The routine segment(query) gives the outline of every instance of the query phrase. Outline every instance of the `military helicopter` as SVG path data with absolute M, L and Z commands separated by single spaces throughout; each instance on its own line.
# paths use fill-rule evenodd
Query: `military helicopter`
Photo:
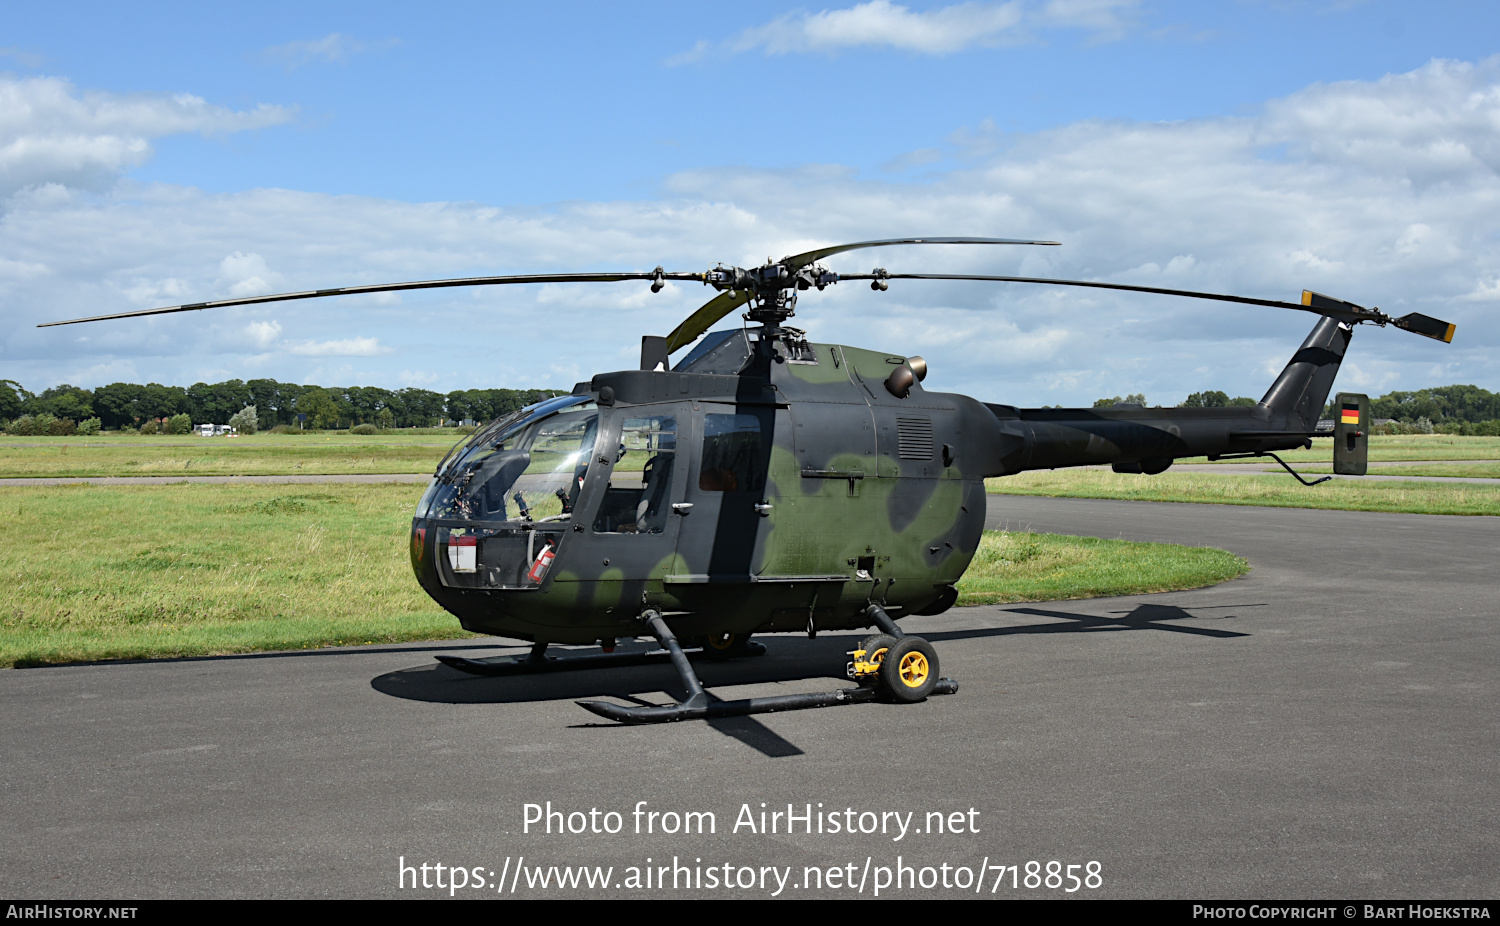
M 411 520 L 410 559 L 419 584 L 467 630 L 533 642 L 529 656 L 480 659 L 438 656 L 445 664 L 475 675 L 492 676 L 671 660 L 689 696 L 667 707 L 578 702 L 599 716 L 626 723 L 674 721 L 888 700 L 910 702 L 958 691 L 929 642 L 899 629 L 900 617 L 941 614 L 957 600 L 957 584 L 979 546 L 986 508 L 985 479 L 1032 470 L 1107 463 L 1121 473 L 1161 474 L 1179 457 L 1275 457 L 1275 451 L 1307 446 L 1356 324 L 1373 323 L 1451 343 L 1455 326 L 1418 313 L 1398 317 L 1305 290 L 1300 303 L 1114 283 L 977 274 L 835 273 L 819 262 L 850 250 L 899 245 L 1056 245 L 1052 241 L 941 237 L 866 241 L 817 249 L 747 269 L 723 265 L 698 273 L 664 271 L 494 276 L 347 287 L 205 302 L 49 323 L 56 325 L 340 295 L 449 287 L 541 283 L 648 281 L 654 293 L 671 281 L 700 282 L 718 293 L 665 337 L 643 336 L 640 369 L 605 373 L 480 429 L 442 459 Z M 1060 285 L 1187 297 L 1311 312 L 1320 319 L 1255 407 L 1149 409 L 1140 407 L 1024 409 L 923 389 L 927 365 L 919 356 L 808 341 L 804 331 L 788 326 L 801 292 L 859 280 L 881 293 L 895 280 L 955 280 Z M 857 686 L 836 691 L 725 701 L 704 691 L 686 651 L 718 660 L 764 653 L 752 634 L 871 629 L 844 669 Z M 616 639 L 652 636 L 662 649 L 648 653 L 614 653 Z M 599 654 L 554 658 L 544 653 L 550 644 L 598 644 Z M 713 325 L 743 306 L 750 325 L 707 333 Z M 675 365 L 670 356 L 698 341 Z

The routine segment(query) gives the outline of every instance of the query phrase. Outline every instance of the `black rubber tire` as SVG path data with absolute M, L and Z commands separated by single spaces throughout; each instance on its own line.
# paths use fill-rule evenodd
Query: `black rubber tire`
M 930 695 L 940 676 L 937 655 L 934 648 L 924 638 L 908 636 L 897 641 L 887 652 L 881 663 L 879 675 L 881 692 L 896 701 L 906 703 L 922 701 Z
M 702 651 L 710 661 L 724 661 L 748 654 L 747 645 L 751 634 L 725 633 L 706 637 L 702 643 Z
M 882 633 L 876 633 L 861 640 L 857 648 L 865 651 L 865 660 L 879 663 L 892 646 L 896 645 L 897 639 Z M 878 673 L 872 677 L 866 677 L 860 680 L 861 684 L 867 687 L 880 687 L 880 677 Z

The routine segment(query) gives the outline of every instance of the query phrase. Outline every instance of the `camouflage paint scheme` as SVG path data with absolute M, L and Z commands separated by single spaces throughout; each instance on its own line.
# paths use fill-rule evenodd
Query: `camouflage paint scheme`
M 1120 472 L 1158 473 L 1177 458 L 1288 449 L 1308 443 L 1351 336 L 1351 326 L 1323 317 L 1259 404 L 1250 408 L 1185 408 L 1021 409 L 923 389 L 918 381 L 903 398 L 886 389 L 886 381 L 897 369 L 911 370 L 904 355 L 807 342 L 789 328 L 756 338 L 738 330 L 722 336 L 723 347 L 686 360 L 677 370 L 602 373 L 573 391 L 598 403 L 597 448 L 615 447 L 625 418 L 656 414 L 676 418 L 676 453 L 666 502 L 684 507 L 666 517 L 659 533 L 607 533 L 591 528 L 618 461 L 595 453 L 568 518 L 545 522 L 506 521 L 478 541 L 480 562 L 503 563 L 511 575 L 521 575 L 547 539 L 555 544 L 556 558 L 539 584 L 522 580 L 504 588 L 451 572 L 445 544 L 453 530 L 474 532 L 475 523 L 426 516 L 425 501 L 413 521 L 412 566 L 423 588 L 469 630 L 544 643 L 586 644 L 642 634 L 639 616 L 646 608 L 662 612 L 675 633 L 687 640 L 718 635 L 868 627 L 864 609 L 873 601 L 895 616 L 945 611 L 977 548 L 985 517 L 985 479 L 1030 470 L 1108 463 Z M 700 474 L 706 415 L 752 416 L 760 428 L 763 491 L 715 491 Z

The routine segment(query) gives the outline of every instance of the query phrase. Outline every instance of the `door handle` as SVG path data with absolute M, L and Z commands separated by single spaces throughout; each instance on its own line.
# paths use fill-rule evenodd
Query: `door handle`
M 763 501 L 754 505 L 755 510 L 761 517 L 768 517 L 773 507 L 773 505 L 767 500 L 763 500 Z
M 672 511 L 676 514 L 685 516 L 690 513 L 690 509 L 694 506 L 692 503 L 673 503 L 671 506 Z

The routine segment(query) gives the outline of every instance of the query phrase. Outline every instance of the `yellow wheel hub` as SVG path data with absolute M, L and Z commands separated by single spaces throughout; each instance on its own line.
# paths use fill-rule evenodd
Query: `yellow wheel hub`
M 928 659 L 921 652 L 911 652 L 903 656 L 898 667 L 898 674 L 903 684 L 911 688 L 919 688 L 927 679 L 931 671 Z
M 727 633 L 709 638 L 709 645 L 714 649 L 720 651 L 726 651 L 732 647 L 736 642 L 736 638 L 734 634 Z

